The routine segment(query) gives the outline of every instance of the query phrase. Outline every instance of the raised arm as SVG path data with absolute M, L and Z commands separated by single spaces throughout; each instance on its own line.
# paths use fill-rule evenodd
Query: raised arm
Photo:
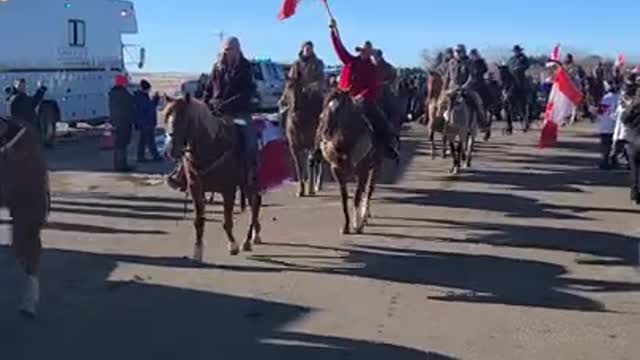
M 340 36 L 336 26 L 335 21 L 332 20 L 331 27 L 330 25 L 331 31 L 331 39 L 335 50 L 338 57 L 341 61 L 345 65 L 353 61 L 354 56 L 349 53 L 344 46 L 340 38 Z

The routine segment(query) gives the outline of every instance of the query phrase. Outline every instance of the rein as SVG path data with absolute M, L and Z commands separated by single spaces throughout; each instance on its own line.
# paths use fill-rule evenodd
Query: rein
M 26 132 L 26 128 L 23 127 L 13 138 L 0 148 L 0 153 L 4 153 L 9 150 L 23 137 Z

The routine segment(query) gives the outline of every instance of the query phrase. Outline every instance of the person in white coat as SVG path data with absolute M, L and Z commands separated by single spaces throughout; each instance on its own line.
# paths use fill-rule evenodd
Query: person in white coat
M 623 84 L 623 90 L 619 100 L 617 108 L 614 115 L 616 122 L 613 137 L 613 149 L 610 162 L 611 166 L 617 167 L 619 162 L 619 157 L 622 155 L 629 165 L 629 159 L 626 148 L 629 138 L 629 129 L 622 122 L 622 115 L 633 99 L 637 94 L 638 87 L 635 74 L 630 74 Z
M 600 164 L 600 169 L 607 170 L 611 168 L 610 154 L 612 149 L 614 132 L 616 125 L 616 121 L 614 117 L 619 101 L 619 97 L 616 90 L 613 86 L 607 84 L 606 94 L 602 99 L 596 110 L 598 131 L 600 137 L 601 151 L 602 158 Z

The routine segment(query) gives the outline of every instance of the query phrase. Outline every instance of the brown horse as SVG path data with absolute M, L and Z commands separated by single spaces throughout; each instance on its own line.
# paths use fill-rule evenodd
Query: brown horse
M 439 132 L 443 133 L 442 144 L 443 144 L 442 157 L 446 157 L 446 139 L 443 132 L 443 123 L 440 110 L 440 105 L 443 91 L 444 83 L 442 76 L 439 72 L 433 70 L 429 72 L 429 78 L 427 88 L 428 93 L 425 102 L 426 123 L 428 132 L 428 137 L 431 144 L 431 150 L 432 158 L 435 158 L 436 150 L 435 133 Z
M 12 120 L 0 119 L 0 208 L 5 207 L 9 209 L 13 224 L 12 247 L 18 261 L 26 275 L 26 285 L 20 310 L 26 315 L 35 316 L 39 300 L 39 287 L 38 270 L 42 247 L 40 235 L 49 211 L 50 198 L 48 172 L 43 150 L 35 131 L 28 125 L 24 125 Z
M 354 228 L 356 233 L 362 233 L 367 220 L 370 216 L 370 203 L 375 187 L 375 181 L 383 160 L 383 145 L 375 139 L 370 127 L 364 117 L 360 105 L 353 100 L 351 96 L 344 92 L 336 91 L 328 96 L 321 117 L 318 136 L 323 156 L 330 165 L 335 179 L 339 184 L 345 222 L 342 231 L 343 235 L 351 232 L 348 204 L 348 195 L 347 182 L 355 176 L 357 183 L 354 199 Z M 367 195 L 363 196 L 366 189 Z
M 167 98 L 168 104 L 165 113 L 168 125 L 168 132 L 171 139 L 167 147 L 167 152 L 172 158 L 180 160 L 187 182 L 187 187 L 194 203 L 196 239 L 194 257 L 197 261 L 202 261 L 204 246 L 203 240 L 205 220 L 205 192 L 221 193 L 223 197 L 224 217 L 223 227 L 229 240 L 228 248 L 231 255 L 237 255 L 240 251 L 233 234 L 233 213 L 237 188 L 245 188 L 251 211 L 251 224 L 242 248 L 245 251 L 252 251 L 252 244 L 261 244 L 260 236 L 261 226 L 259 222 L 259 214 L 262 199 L 255 186 L 244 186 L 255 171 L 248 168 L 244 159 L 233 119 L 214 117 L 205 103 L 192 98 L 188 95 L 176 100 Z
M 287 83 L 284 96 L 289 107 L 286 124 L 286 134 L 291 154 L 297 174 L 299 186 L 297 197 L 305 197 L 306 185 L 308 185 L 308 194 L 312 196 L 322 189 L 322 163 L 311 161 L 311 157 L 315 148 L 315 138 L 322 109 L 324 96 L 320 88 L 314 85 L 304 88 L 299 80 L 291 79 Z M 305 174 L 305 162 L 309 172 Z

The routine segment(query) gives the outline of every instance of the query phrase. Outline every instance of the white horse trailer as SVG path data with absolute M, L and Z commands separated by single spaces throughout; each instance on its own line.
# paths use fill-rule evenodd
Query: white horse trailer
M 2 49 L 0 53 L 0 86 L 7 91 L 16 79 L 26 79 L 28 94 L 35 92 L 38 83 L 45 85 L 48 90 L 38 112 L 44 142 L 50 145 L 53 141 L 57 122 L 63 122 L 74 126 L 80 122 L 96 125 L 102 123 L 109 118 L 108 93 L 117 74 L 127 74 L 125 67 L 125 53 L 127 49 L 122 40 L 122 34 L 136 34 L 138 30 L 134 6 L 131 1 L 109 0 L 0 0 L 0 24 L 6 29 L 11 29 L 11 33 L 5 34 L 0 42 Z M 6 96 L 0 96 L 0 116 L 6 116 L 9 110 Z M 144 61 L 144 49 L 139 47 L 138 67 L 142 68 Z

